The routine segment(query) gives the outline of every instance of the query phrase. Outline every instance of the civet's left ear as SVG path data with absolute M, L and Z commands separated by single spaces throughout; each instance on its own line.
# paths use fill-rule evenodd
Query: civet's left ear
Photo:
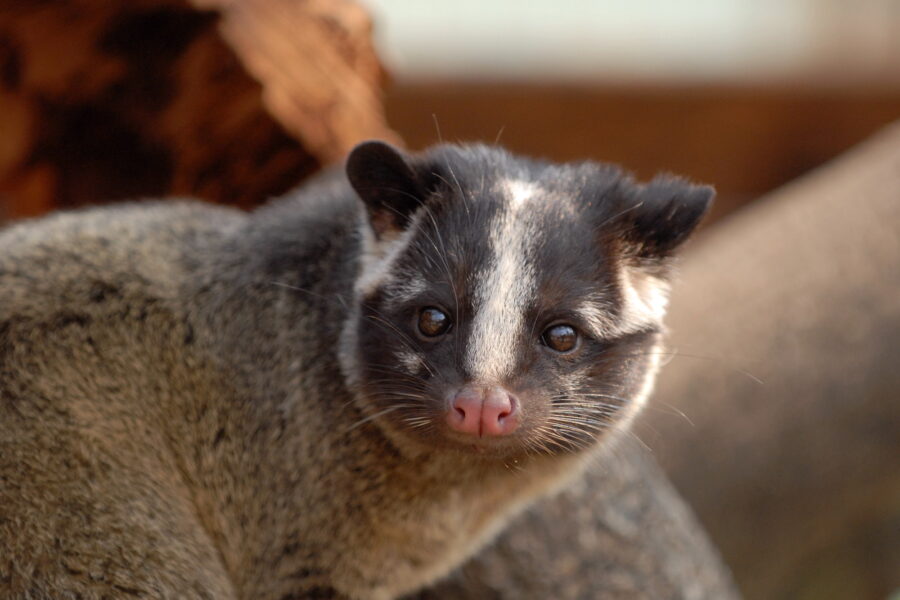
M 632 247 L 636 257 L 644 259 L 663 259 L 669 257 L 690 236 L 710 207 L 715 193 L 711 186 L 693 184 L 683 178 L 671 175 L 660 175 L 647 184 L 635 186 L 630 207 L 624 209 L 620 219 L 620 235 Z

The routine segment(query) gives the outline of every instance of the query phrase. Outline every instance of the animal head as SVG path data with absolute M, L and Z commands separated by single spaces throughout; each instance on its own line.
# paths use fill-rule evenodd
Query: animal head
M 713 191 L 670 175 L 639 185 L 615 167 L 589 162 L 561 165 L 513 156 L 502 149 L 478 145 L 440 145 L 420 155 L 407 155 L 382 142 L 366 142 L 354 148 L 345 165 L 348 179 L 364 205 L 367 218 L 362 227 L 365 250 L 356 291 L 357 308 L 344 369 L 356 384 L 365 414 L 393 437 L 425 448 L 448 449 L 499 457 L 576 452 L 591 447 L 609 431 L 628 423 L 650 392 L 655 374 L 673 252 L 689 235 L 709 207 Z

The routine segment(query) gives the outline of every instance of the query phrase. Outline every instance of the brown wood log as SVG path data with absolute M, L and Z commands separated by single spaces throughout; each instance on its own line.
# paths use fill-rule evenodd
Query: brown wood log
M 401 81 L 388 89 L 385 103 L 389 121 L 413 149 L 437 142 L 436 119 L 442 136 L 449 140 L 500 140 L 509 150 L 559 161 L 591 159 L 620 163 L 644 180 L 663 170 L 715 185 L 718 196 L 705 226 L 832 159 L 900 117 L 900 89 L 883 80 L 849 88 L 835 85 L 832 77 L 788 85 L 758 82 L 752 85 L 627 84 L 601 81 L 567 84 L 559 82 Z
M 296 2 L 285 0 L 135 0 L 125 3 L 106 3 L 95 0 L 68 0 L 53 3 L 7 0 L 0 5 L 0 197 L 0 218 L 36 214 L 55 208 L 142 196 L 186 195 L 248 207 L 287 190 L 317 168 L 340 158 L 357 140 L 372 137 L 397 139 L 384 120 L 378 97 L 384 76 L 371 44 L 369 21 L 364 11 L 351 0 Z

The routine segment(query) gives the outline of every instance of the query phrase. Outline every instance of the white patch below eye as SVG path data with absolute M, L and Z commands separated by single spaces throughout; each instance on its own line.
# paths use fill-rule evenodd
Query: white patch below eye
M 417 374 L 422 369 L 423 363 L 422 358 L 418 355 L 412 352 L 400 352 L 397 356 L 398 364 L 411 374 Z

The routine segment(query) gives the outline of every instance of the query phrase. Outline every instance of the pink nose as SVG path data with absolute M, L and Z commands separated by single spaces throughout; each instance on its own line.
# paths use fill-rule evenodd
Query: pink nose
M 501 387 L 463 386 L 452 399 L 446 417 L 449 427 L 457 432 L 478 436 L 501 436 L 510 434 L 517 429 L 519 422 L 519 411 L 518 402 L 511 394 Z

